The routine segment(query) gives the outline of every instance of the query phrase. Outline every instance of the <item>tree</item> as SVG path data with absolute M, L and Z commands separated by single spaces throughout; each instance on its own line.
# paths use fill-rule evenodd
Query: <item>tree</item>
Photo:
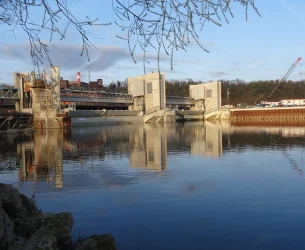
M 124 34 L 118 37 L 127 41 L 131 57 L 135 60 L 135 51 L 139 49 L 144 53 L 143 58 L 144 72 L 147 61 L 146 58 L 146 52 L 152 48 L 156 50 L 158 57 L 158 69 L 160 60 L 161 50 L 171 57 L 171 68 L 173 68 L 173 60 L 174 52 L 178 50 L 186 50 L 187 45 L 192 39 L 204 50 L 208 52 L 201 44 L 198 33 L 202 28 L 206 22 L 212 22 L 220 27 L 224 21 L 229 23 L 229 17 L 234 17 L 232 7 L 235 3 L 244 7 L 247 20 L 249 8 L 252 8 L 259 16 L 259 13 L 255 5 L 255 0 L 133 0 L 129 1 L 117 0 L 111 0 L 114 12 L 118 19 L 113 22 L 123 30 Z M 42 58 L 45 57 L 51 62 L 47 44 L 41 40 L 42 34 L 46 32 L 50 35 L 50 41 L 52 41 L 55 34 L 60 35 L 61 40 L 65 39 L 66 33 L 68 28 L 73 28 L 77 30 L 82 40 L 82 48 L 81 55 L 85 54 L 89 59 L 88 49 L 92 44 L 86 30 L 86 26 L 103 25 L 110 25 L 111 23 L 100 24 L 97 19 L 92 19 L 88 17 L 86 20 L 78 20 L 74 14 L 69 10 L 69 5 L 68 0 L 0 0 L 0 25 L 9 25 L 13 31 L 16 27 L 20 27 L 27 36 L 29 43 L 29 50 L 34 64 L 37 68 L 42 62 Z M 35 23 L 33 16 L 37 13 L 42 14 L 42 19 L 40 23 Z M 60 23 L 67 24 L 62 29 Z
M 171 57 L 171 69 L 173 69 L 173 60 L 174 52 L 178 50 L 186 50 L 187 44 L 190 43 L 191 39 L 195 41 L 199 47 L 208 52 L 201 44 L 198 33 L 203 27 L 206 22 L 211 22 L 221 27 L 223 21 L 229 23 L 229 17 L 234 17 L 232 9 L 232 4 L 239 4 L 243 6 L 245 10 L 245 16 L 247 21 L 249 8 L 252 8 L 260 16 L 259 12 L 255 4 L 255 0 L 139 0 L 125 1 L 129 3 L 125 5 L 119 0 L 112 0 L 114 11 L 121 22 L 116 24 L 126 32 L 126 37 L 120 37 L 127 41 L 130 53 L 135 62 L 134 55 L 135 50 L 139 47 L 144 52 L 143 63 L 145 71 L 146 58 L 145 53 L 150 47 L 157 50 L 158 58 L 159 63 L 161 49 Z

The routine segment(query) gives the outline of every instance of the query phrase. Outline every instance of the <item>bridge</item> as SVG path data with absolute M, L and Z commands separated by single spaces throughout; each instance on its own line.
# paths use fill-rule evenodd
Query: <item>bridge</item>
M 60 97 L 62 102 L 72 103 L 76 103 L 96 104 L 106 104 L 106 106 L 120 107 L 125 106 L 132 105 L 134 102 L 133 96 L 129 94 L 121 93 L 113 93 L 102 91 L 95 91 L 73 90 L 67 89 L 61 91 Z M 19 94 L 19 88 L 9 88 L 0 88 L 0 106 L 5 105 L 12 105 L 20 99 Z M 194 105 L 195 100 L 189 97 L 171 96 L 166 96 L 166 101 L 167 105 L 172 106 L 178 105 L 184 107 Z
M 90 91 L 70 90 L 61 91 L 61 102 L 66 102 L 89 103 L 111 103 L 124 104 L 129 105 L 134 103 L 133 96 L 129 94 L 119 93 L 111 93 L 103 91 Z M 166 105 L 176 105 L 187 106 L 194 105 L 195 100 L 189 97 L 171 96 L 166 96 Z
M 16 88 L 0 87 L 0 99 L 3 100 L 19 100 L 19 95 L 18 91 L 20 91 Z
M 12 109 L 14 109 L 15 103 L 19 101 L 19 91 L 17 88 L 1 87 L 0 88 L 0 110 L 1 108 L 2 107 Z

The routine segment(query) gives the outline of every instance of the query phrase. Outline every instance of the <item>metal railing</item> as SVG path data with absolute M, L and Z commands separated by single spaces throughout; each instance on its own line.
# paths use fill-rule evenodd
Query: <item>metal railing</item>
M 19 99 L 19 90 L 16 88 L 2 88 L 4 87 L 0 88 L 0 98 L 3 99 Z
M 96 90 L 92 91 L 93 90 L 87 90 L 67 89 L 61 91 L 61 96 L 68 96 L 87 97 L 96 98 L 101 97 L 108 97 L 126 99 L 133 99 L 132 95 L 123 93 L 114 93 Z
M 167 99 L 171 99 L 176 100 L 178 99 L 183 100 L 194 101 L 196 100 L 190 97 L 175 96 L 166 96 Z

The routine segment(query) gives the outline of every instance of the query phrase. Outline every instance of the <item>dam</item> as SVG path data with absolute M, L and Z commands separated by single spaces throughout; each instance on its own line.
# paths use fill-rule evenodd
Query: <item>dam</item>
M 221 109 L 221 82 L 209 82 L 190 86 L 190 97 L 172 96 L 166 96 L 165 79 L 165 74 L 157 72 L 128 78 L 128 94 L 122 93 L 113 93 L 97 90 L 88 90 L 62 89 L 60 82 L 60 71 L 59 67 L 52 67 L 49 75 L 44 72 L 40 74 L 30 73 L 14 73 L 14 88 L 0 91 L 0 101 L 4 101 L 14 105 L 15 111 L 23 113 L 31 114 L 32 118 L 33 128 L 39 129 L 56 128 L 71 126 L 83 126 L 104 124 L 155 123 L 173 123 L 179 120 L 203 120 L 205 115 L 210 112 Z M 85 107 L 95 107 L 95 110 L 89 110 Z

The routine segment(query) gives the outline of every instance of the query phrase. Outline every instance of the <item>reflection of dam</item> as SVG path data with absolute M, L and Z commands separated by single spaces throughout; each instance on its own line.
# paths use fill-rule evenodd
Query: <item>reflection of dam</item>
M 28 143 L 19 144 L 17 147 L 18 153 L 21 157 L 19 172 L 19 181 L 33 181 L 37 182 L 41 181 L 45 181 L 52 185 L 56 188 L 61 188 L 63 185 L 62 160 L 62 148 L 63 138 L 61 130 L 44 130 L 41 134 L 38 132 L 34 134 L 34 138 L 32 142 Z
M 157 171 L 167 170 L 167 166 L 168 148 L 172 149 L 176 146 L 177 150 L 185 150 L 185 148 L 190 148 L 189 152 L 192 154 L 215 158 L 221 157 L 222 151 L 222 134 L 219 126 L 213 126 L 213 124 L 209 124 L 205 126 L 201 123 L 191 123 L 180 126 L 169 124 L 145 124 L 145 126 L 141 128 L 139 133 L 135 134 L 134 139 L 134 147 L 130 154 L 130 163 L 131 167 L 149 169 Z M 174 139 L 178 137 L 178 139 Z
M 145 124 L 142 126 L 136 125 L 120 126 L 90 127 L 90 129 L 82 128 L 77 128 L 73 129 L 71 135 L 64 141 L 64 159 L 68 160 L 84 159 L 90 155 L 103 158 L 107 155 L 110 156 L 124 155 L 130 158 L 130 167 L 148 169 L 159 171 L 167 169 L 167 158 L 169 154 L 180 152 L 185 152 L 198 155 L 215 158 L 219 158 L 222 153 L 222 134 L 219 126 L 213 126 L 213 124 L 209 124 L 205 127 L 201 121 L 200 123 L 172 124 Z
M 139 130 L 138 136 L 134 136 L 134 147 L 130 153 L 130 166 L 136 168 L 142 168 L 159 171 L 166 170 L 167 168 L 167 144 L 166 135 L 164 127 L 169 125 L 153 124 L 145 124 L 143 128 L 142 126 Z M 160 129 L 161 126 L 164 129 Z
M 168 155 L 179 154 L 192 154 L 215 158 L 219 158 L 222 153 L 222 136 L 220 127 L 209 125 L 203 126 L 203 123 L 191 123 L 189 124 L 145 124 L 142 126 L 134 125 L 126 126 L 109 126 L 93 128 L 79 128 L 72 130 L 68 133 L 58 130 L 48 130 L 34 133 L 32 141 L 17 144 L 17 153 L 20 159 L 19 167 L 19 181 L 47 182 L 51 186 L 58 188 L 63 188 L 63 163 L 72 166 L 82 167 L 87 169 L 92 166 L 92 160 L 104 161 L 108 158 L 114 160 L 118 157 L 129 157 L 130 168 L 140 168 L 160 172 L 168 169 Z M 95 167 L 100 166 L 96 162 Z
M 259 150 L 272 146 L 277 146 L 283 149 L 290 147 L 303 147 L 305 132 L 305 127 L 274 127 L 234 126 L 222 123 L 201 122 L 197 123 L 165 124 L 124 125 L 82 128 L 75 128 L 67 133 L 60 130 L 49 130 L 34 132 L 33 139 L 11 140 L 3 141 L 1 145 L 1 157 L 3 162 L 8 161 L 11 156 L 15 155 L 16 163 L 19 168 L 19 181 L 47 182 L 52 187 L 59 188 L 63 187 L 63 165 L 73 172 L 78 169 L 87 170 L 97 169 L 101 174 L 99 181 L 112 183 L 114 179 L 119 183 L 130 183 L 121 172 L 123 168 L 116 166 L 116 161 L 124 158 L 129 161 L 129 166 L 134 169 L 141 169 L 160 172 L 168 169 L 168 157 L 175 157 L 175 155 L 195 155 L 217 159 L 221 157 L 223 153 L 228 153 L 233 149 L 238 149 L 239 153 L 253 146 Z M 80 173 L 79 177 L 81 182 L 82 177 Z
M 198 138 L 192 141 L 191 152 L 193 154 L 195 154 L 213 158 L 220 158 L 222 154 L 222 134 L 221 127 L 207 122 L 203 128 L 203 132 L 202 135 Z

